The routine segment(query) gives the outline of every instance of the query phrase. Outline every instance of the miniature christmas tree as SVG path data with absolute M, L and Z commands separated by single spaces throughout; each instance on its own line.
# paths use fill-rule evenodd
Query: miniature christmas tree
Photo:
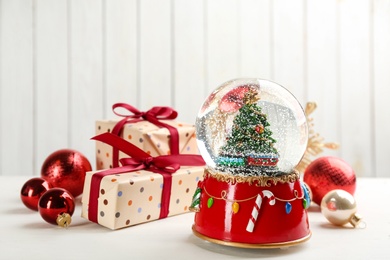
M 261 107 L 256 103 L 259 99 L 257 90 L 251 88 L 244 96 L 242 107 L 238 110 L 238 114 L 234 118 L 231 132 L 228 136 L 225 144 L 220 149 L 219 165 L 227 167 L 240 168 L 242 174 L 242 168 L 257 167 L 256 171 L 265 172 L 269 173 L 276 170 L 276 164 L 278 160 L 278 153 L 273 144 L 277 142 L 272 137 L 272 132 L 269 128 L 270 124 L 267 120 L 266 114 L 262 113 Z M 229 170 L 235 173 L 234 168 Z

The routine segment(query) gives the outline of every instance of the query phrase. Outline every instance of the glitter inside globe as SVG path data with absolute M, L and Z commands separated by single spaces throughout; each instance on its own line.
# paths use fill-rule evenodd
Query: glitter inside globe
M 306 149 L 308 137 L 308 128 L 305 113 L 296 98 L 285 88 L 271 81 L 259 79 L 234 79 L 223 84 L 210 94 L 199 111 L 196 121 L 196 133 L 199 150 L 210 170 L 234 175 L 253 176 L 276 176 L 291 173 L 302 157 Z

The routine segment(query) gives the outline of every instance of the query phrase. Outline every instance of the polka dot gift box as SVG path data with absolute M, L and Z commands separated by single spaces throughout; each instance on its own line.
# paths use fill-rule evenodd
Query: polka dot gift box
M 113 105 L 113 110 L 115 114 L 124 118 L 120 120 L 102 120 L 96 122 L 96 135 L 101 134 L 106 132 L 110 132 L 116 134 L 125 140 L 130 142 L 152 156 L 165 155 L 178 153 L 183 154 L 198 154 L 194 125 L 178 122 L 174 120 L 177 116 L 177 112 L 170 108 L 166 107 L 155 107 L 146 112 L 141 112 L 128 104 L 118 103 Z M 96 164 L 98 170 L 116 167 L 117 160 L 113 157 L 113 148 L 105 143 L 96 142 Z M 177 148 L 172 146 L 171 141 L 172 137 L 177 136 Z M 118 108 L 129 112 L 126 114 L 121 114 L 117 112 Z M 120 151 L 119 158 L 123 158 L 124 154 Z
M 159 219 L 161 207 L 161 197 L 163 185 L 163 179 L 162 175 L 147 171 L 146 170 L 113 175 L 105 177 L 102 180 L 99 192 L 97 220 L 99 224 L 111 229 L 118 229 L 150 221 Z M 196 188 L 197 182 L 202 178 L 204 167 L 187 167 L 180 168 L 172 177 L 172 188 L 171 192 L 169 212 L 168 216 L 178 215 L 187 212 Z M 91 177 L 96 172 L 89 172 L 86 177 L 85 188 L 82 200 L 82 217 L 88 219 L 88 203 L 90 191 L 90 185 Z
M 87 172 L 85 180 L 82 201 L 82 217 L 114 230 L 187 212 L 192 200 L 192 196 L 196 189 L 198 181 L 203 177 L 204 169 L 204 160 L 198 155 L 170 155 L 153 157 L 119 137 L 109 133 L 105 133 L 96 137 L 100 141 L 108 143 L 113 139 L 119 149 L 132 157 L 121 159 L 122 165 L 116 168 L 99 171 Z

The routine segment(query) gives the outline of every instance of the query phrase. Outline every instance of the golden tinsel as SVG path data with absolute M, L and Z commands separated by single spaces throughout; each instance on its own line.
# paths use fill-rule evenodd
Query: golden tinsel
M 296 167 L 299 172 L 303 173 L 307 167 L 312 161 L 315 157 L 322 153 L 324 148 L 333 149 L 338 149 L 339 144 L 332 142 L 324 142 L 324 138 L 314 131 L 314 127 L 313 118 L 310 118 L 309 115 L 312 114 L 317 107 L 317 104 L 314 102 L 308 102 L 306 105 L 305 112 L 307 119 L 309 131 L 309 135 L 308 144 L 305 152 L 300 162 Z
M 279 183 L 292 183 L 299 180 L 300 176 L 298 171 L 294 169 L 291 173 L 278 176 L 249 176 L 233 175 L 226 173 L 217 172 L 210 169 L 206 168 L 204 172 L 204 178 L 215 178 L 217 181 L 231 183 L 229 184 L 243 183 L 247 183 L 250 185 L 255 185 L 259 187 L 269 187 L 272 185 L 276 185 Z

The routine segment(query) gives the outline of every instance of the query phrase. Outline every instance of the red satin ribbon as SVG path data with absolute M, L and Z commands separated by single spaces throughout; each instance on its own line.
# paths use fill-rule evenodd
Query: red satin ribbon
M 163 177 L 163 184 L 160 215 L 160 218 L 168 217 L 172 183 L 172 178 L 171 174 L 177 171 L 182 166 L 202 166 L 206 164 L 200 155 L 166 155 L 153 157 L 148 154 L 134 145 L 115 135 L 110 133 L 105 133 L 94 137 L 91 139 L 103 142 L 112 146 L 130 156 L 132 158 L 122 158 L 120 161 L 123 166 L 106 170 L 93 174 L 91 179 L 88 215 L 89 220 L 98 223 L 98 201 L 100 190 L 100 184 L 103 177 L 110 175 L 141 170 L 146 170 L 161 174 Z
M 148 121 L 159 127 L 167 128 L 170 134 L 170 138 L 169 142 L 170 146 L 171 154 L 179 154 L 179 137 L 177 129 L 174 127 L 158 120 L 171 120 L 176 118 L 178 114 L 175 110 L 169 107 L 154 107 L 149 110 L 145 112 L 142 112 L 130 105 L 125 103 L 115 103 L 112 108 L 114 113 L 118 116 L 124 117 L 124 119 L 120 120 L 113 129 L 112 133 L 119 136 L 125 124 L 130 123 L 135 123 L 144 120 Z M 114 146 L 113 151 L 113 167 L 115 168 L 119 166 L 119 151 Z M 125 114 L 119 113 L 114 110 L 120 108 L 127 110 L 131 114 Z

